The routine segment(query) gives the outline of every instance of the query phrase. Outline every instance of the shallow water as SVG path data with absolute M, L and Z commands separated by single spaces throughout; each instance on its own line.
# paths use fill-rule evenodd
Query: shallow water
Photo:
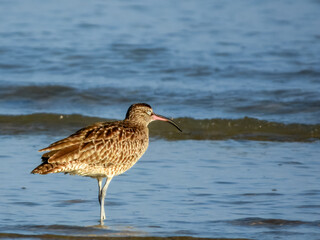
M 319 216 L 320 212 L 319 203 L 320 192 L 318 187 L 320 166 L 318 160 L 319 142 L 311 143 L 290 143 L 243 141 L 174 141 L 152 140 L 148 151 L 134 167 L 123 175 L 114 178 L 109 188 L 106 203 L 107 229 L 98 228 L 99 208 L 97 197 L 97 183 L 95 179 L 58 174 L 43 176 L 29 174 L 36 164 L 40 154 L 36 152 L 38 146 L 43 146 L 43 142 L 54 141 L 55 137 L 22 135 L 17 137 L 1 136 L 1 143 L 7 154 L 1 156 L 2 167 L 1 178 L 0 233 L 37 234 L 87 235 L 92 234 L 107 236 L 112 235 L 165 236 L 186 235 L 198 237 L 238 237 L 260 239 L 270 239 L 276 236 L 280 239 L 285 239 L 288 234 L 292 235 L 292 239 L 312 239 L 319 234 L 320 225 Z M 20 151 L 16 149 L 27 149 L 30 151 Z
M 274 0 L 261 2 L 247 1 L 144 1 L 57 1 L 53 2 L 6 0 L 0 3 L 0 237 L 41 238 L 111 236 L 183 236 L 217 238 L 288 239 L 319 239 L 320 233 L 319 177 L 320 99 L 320 2 L 313 0 L 302 1 Z M 150 128 L 151 142 L 148 151 L 133 169 L 112 180 L 106 201 L 107 220 L 104 228 L 98 227 L 99 210 L 96 179 L 58 174 L 43 176 L 31 175 L 30 171 L 41 162 L 37 150 L 93 122 L 123 118 L 128 107 L 135 102 L 146 102 L 153 106 L 155 112 L 175 119 L 184 131 L 180 133 L 166 123 L 151 123 Z

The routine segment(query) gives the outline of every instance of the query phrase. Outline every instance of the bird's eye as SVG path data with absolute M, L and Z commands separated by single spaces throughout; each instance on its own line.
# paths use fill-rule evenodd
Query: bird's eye
M 149 110 L 148 109 L 147 114 L 151 116 L 152 112 L 153 111 Z

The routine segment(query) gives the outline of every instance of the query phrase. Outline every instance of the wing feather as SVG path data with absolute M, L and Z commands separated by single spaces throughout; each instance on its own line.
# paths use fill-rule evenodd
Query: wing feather
M 121 122 L 113 122 L 111 123 L 98 123 L 88 127 L 81 129 L 68 137 L 53 143 L 46 148 L 39 150 L 40 151 L 49 151 L 42 155 L 43 163 L 31 172 L 35 173 L 46 174 L 52 172 L 67 171 L 68 167 L 67 166 L 71 161 L 75 164 L 79 164 L 83 163 L 91 165 L 101 165 L 105 167 L 117 164 L 121 158 L 121 160 L 137 158 L 137 154 L 141 156 L 143 154 L 132 152 L 133 146 L 130 147 L 130 144 L 140 145 L 136 141 L 132 141 L 133 135 L 138 133 L 132 126 L 128 126 Z M 125 153 L 129 156 L 124 157 Z M 137 137 L 140 142 L 141 138 Z M 58 169 L 56 171 L 52 168 Z

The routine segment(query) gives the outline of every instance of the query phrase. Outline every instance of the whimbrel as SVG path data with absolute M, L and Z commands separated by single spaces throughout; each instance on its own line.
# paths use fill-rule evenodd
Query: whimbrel
M 127 111 L 125 119 L 121 121 L 109 122 L 101 122 L 81 129 L 68 137 L 53 143 L 47 147 L 38 151 L 48 151 L 42 155 L 42 163 L 31 172 L 35 174 L 66 173 L 73 175 L 87 176 L 98 179 L 99 192 L 98 197 L 100 205 L 100 221 L 102 225 L 105 218 L 104 201 L 108 187 L 113 177 L 122 174 L 133 166 L 141 157 L 147 149 L 149 141 L 149 135 L 148 124 L 155 120 L 166 121 L 172 124 L 180 131 L 181 130 L 174 121 L 163 116 L 155 114 L 150 106 L 144 103 L 132 104 Z M 106 180 L 102 187 L 104 177 Z

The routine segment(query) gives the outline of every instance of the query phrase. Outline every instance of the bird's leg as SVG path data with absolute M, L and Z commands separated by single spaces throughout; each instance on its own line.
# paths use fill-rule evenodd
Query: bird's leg
M 105 214 L 104 206 L 104 202 L 107 190 L 108 187 L 112 179 L 112 177 L 108 177 L 102 189 L 100 195 L 101 193 L 100 198 L 100 220 L 101 224 L 103 224 L 103 220 L 105 220 L 106 219 Z
M 99 203 L 101 206 L 101 199 L 102 185 L 103 178 L 97 178 L 98 182 L 99 192 L 98 193 L 98 197 Z

